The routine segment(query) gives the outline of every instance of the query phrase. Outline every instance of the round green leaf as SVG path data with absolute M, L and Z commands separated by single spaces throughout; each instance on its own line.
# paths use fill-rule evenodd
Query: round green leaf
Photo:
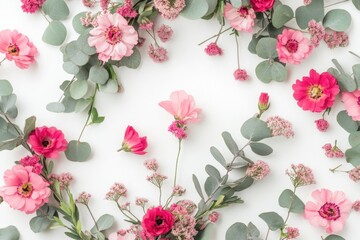
M 47 14 L 51 19 L 56 20 L 62 20 L 66 18 L 69 14 L 69 9 L 67 5 L 64 0 L 46 0 L 42 7 L 42 9 L 46 15 Z
M 245 224 L 241 223 L 234 223 L 234 224 L 230 226 L 230 227 L 226 232 L 225 240 L 247 240 L 247 227 Z
M 112 215 L 108 214 L 104 214 L 99 218 L 97 222 L 97 226 L 99 230 L 99 231 L 103 231 L 108 229 L 113 226 L 114 221 L 114 217 Z M 94 226 L 92 230 L 91 228 L 91 232 L 94 233 L 97 231 L 96 227 Z
M 291 7 L 287 6 L 288 5 L 279 4 L 274 10 L 272 18 L 272 23 L 275 28 L 280 28 L 282 27 L 289 21 L 294 17 L 294 13 Z
M 268 83 L 274 80 L 280 82 L 284 82 L 287 78 L 287 71 L 285 67 L 281 64 L 277 62 L 273 62 L 268 60 L 266 60 L 258 64 L 258 65 L 255 70 L 256 74 L 259 79 L 260 80 L 265 83 Z
M 251 150 L 256 154 L 257 154 L 261 156 L 265 156 L 270 155 L 273 151 L 273 149 L 269 146 L 263 143 L 258 142 L 254 142 L 250 143 Z
M 84 97 L 86 94 L 88 90 L 88 82 L 85 80 L 75 80 L 70 86 L 70 94 L 72 98 L 76 100 Z
M 342 237 L 337 235 L 332 234 L 332 235 L 327 236 L 324 240 L 344 240 L 346 239 Z
M 37 216 L 31 219 L 29 224 L 31 229 L 34 233 L 38 233 L 46 230 L 50 227 L 51 223 L 52 223 L 47 216 Z
M 249 140 L 255 141 L 259 141 L 265 138 L 268 138 L 272 136 L 271 131 L 267 126 L 266 122 L 263 121 L 258 118 L 254 117 L 249 119 L 242 125 L 241 129 L 241 133 L 243 137 Z
M 274 231 L 278 229 L 283 228 L 285 223 L 284 222 L 283 218 L 278 214 L 275 212 L 267 212 L 259 215 L 259 217 L 265 221 L 270 229 L 270 230 Z
M 14 226 L 8 226 L 8 227 L 0 229 L 0 239 L 3 240 L 19 240 L 20 238 L 20 234 L 16 227 Z
M 65 26 L 60 22 L 55 20 L 51 22 L 50 22 L 44 33 L 42 37 L 42 40 L 46 43 L 57 46 L 62 44 L 66 38 L 67 32 Z
M 91 149 L 90 145 L 86 142 L 82 142 L 74 140 L 73 140 L 68 143 L 67 149 L 65 152 L 66 157 L 71 161 L 81 162 L 86 161 L 89 157 L 91 153 Z
M 289 189 L 285 189 L 281 194 L 278 201 L 280 206 L 284 208 L 286 208 L 290 210 L 290 212 L 298 213 L 302 213 L 304 212 L 304 208 L 305 206 L 301 199 L 291 190 Z
M 314 0 L 310 4 L 306 6 L 302 6 L 296 9 L 295 13 L 296 21 L 298 25 L 301 29 L 306 29 L 308 26 L 308 22 L 313 19 L 318 22 L 323 20 L 324 14 L 324 0 Z
M 115 65 L 119 67 L 124 66 L 129 68 L 134 69 L 138 68 L 141 62 L 141 55 L 137 47 L 133 49 L 133 53 L 132 55 L 128 57 L 124 57 L 119 61 L 115 64 Z
M 360 166 L 360 145 L 357 145 L 353 147 L 347 150 L 346 150 L 345 154 L 346 158 L 346 161 L 350 163 L 355 167 L 356 167 Z
M 89 62 L 90 56 L 81 51 L 76 41 L 71 41 L 73 42 L 68 43 L 65 48 L 65 53 L 68 58 L 75 64 L 81 66 L 83 66 Z
M 353 64 L 352 71 L 353 69 L 354 78 L 357 84 L 357 88 L 360 89 L 360 64 L 355 64 L 354 66 Z
M 334 10 L 330 10 L 325 16 L 323 20 L 323 26 L 331 29 L 335 31 L 346 31 L 349 27 L 351 23 L 351 16 L 346 10 L 342 9 L 332 9 Z
M 8 96 L 12 94 L 13 90 L 12 86 L 8 80 L 0 80 L 0 97 L 3 96 Z
M 206 15 L 209 9 L 209 5 L 208 5 L 207 1 L 190 0 L 186 0 L 186 7 L 182 10 L 180 14 L 184 17 L 192 20 L 199 19 Z
M 357 9 L 360 10 L 360 0 L 352 0 L 352 2 Z
M 51 112 L 60 113 L 65 111 L 65 107 L 63 103 L 59 102 L 53 102 L 48 104 L 47 103 L 46 109 Z
M 275 38 L 267 37 L 265 38 L 261 38 L 258 42 L 256 46 L 256 52 L 258 56 L 265 59 L 269 59 L 269 58 L 273 59 L 277 57 L 277 53 L 276 48 L 277 41 Z
M 101 84 L 105 84 L 109 78 L 109 74 L 107 70 L 104 67 L 95 65 L 90 68 L 89 75 L 89 80 L 95 83 Z
M 336 78 L 339 84 L 341 91 L 351 92 L 355 91 L 357 87 L 356 84 L 355 80 L 348 74 L 346 73 L 340 73 Z
M 74 62 L 68 61 L 63 63 L 63 68 L 67 73 L 75 75 L 76 74 L 80 71 L 80 67 L 73 63 Z
M 350 133 L 354 132 L 358 130 L 358 126 L 357 122 L 352 119 L 347 113 L 344 109 L 343 111 L 340 111 L 337 116 L 337 121 L 341 127 L 345 130 Z
M 121 86 L 116 79 L 108 79 L 110 80 L 105 83 L 106 84 L 100 85 L 100 91 L 108 93 L 116 93 L 120 91 L 121 90 Z
M 212 196 L 211 195 L 213 192 L 218 186 L 219 185 L 218 182 L 214 177 L 210 176 L 209 176 L 206 180 L 204 184 L 204 188 L 205 192 L 208 196 Z
M 92 55 L 96 53 L 96 48 L 94 47 L 90 47 L 88 43 L 89 33 L 89 31 L 84 31 L 78 38 L 76 42 L 79 49 L 83 52 L 88 55 Z
M 81 67 L 79 72 L 75 75 L 76 79 L 83 80 L 87 80 L 89 76 L 89 72 L 87 68 L 85 67 Z
M 350 133 L 348 140 L 351 146 L 353 147 L 360 144 L 360 131 L 358 131 Z
M 72 25 L 74 29 L 77 33 L 81 34 L 87 29 L 89 29 L 83 25 L 80 19 L 81 18 L 85 18 L 87 12 L 81 12 L 74 16 L 74 17 L 72 21 Z

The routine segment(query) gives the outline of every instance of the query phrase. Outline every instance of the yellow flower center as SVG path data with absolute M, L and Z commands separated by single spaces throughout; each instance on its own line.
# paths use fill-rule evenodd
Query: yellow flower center
M 314 85 L 310 87 L 308 92 L 309 96 L 313 99 L 318 99 L 322 96 L 323 92 L 323 90 L 320 86 L 316 85 Z
M 26 183 L 22 184 L 22 185 L 18 187 L 18 193 L 23 196 L 23 197 L 28 198 L 30 197 L 33 191 L 33 185 L 32 187 L 31 183 Z
M 8 47 L 8 54 L 12 55 L 13 56 L 18 56 L 19 54 L 19 49 L 17 45 L 16 44 L 12 44 L 12 42 Z

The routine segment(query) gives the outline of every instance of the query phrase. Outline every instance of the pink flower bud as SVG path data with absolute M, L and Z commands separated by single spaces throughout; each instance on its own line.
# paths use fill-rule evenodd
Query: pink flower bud
M 258 107 L 260 111 L 260 113 L 262 113 L 266 111 L 269 107 L 270 106 L 269 101 L 269 97 L 268 93 L 264 93 L 262 92 L 259 98 Z

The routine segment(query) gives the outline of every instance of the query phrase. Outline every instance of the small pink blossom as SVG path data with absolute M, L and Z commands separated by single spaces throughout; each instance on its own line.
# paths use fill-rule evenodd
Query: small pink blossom
M 150 170 L 157 172 L 155 171 L 157 171 L 159 166 L 157 160 L 155 159 L 149 159 L 147 160 L 146 160 L 144 164 L 147 169 Z
M 299 230 L 298 228 L 290 227 L 286 227 L 286 240 L 291 239 L 295 239 L 300 236 Z
M 352 209 L 355 211 L 359 212 L 360 210 L 360 201 L 358 200 L 354 202 L 352 206 Z
M 173 189 L 172 194 L 175 196 L 181 196 L 185 194 L 186 190 L 186 189 L 179 185 L 176 185 Z
M 59 130 L 54 127 L 48 127 L 44 126 L 42 127 L 38 127 L 30 133 L 27 143 L 31 146 L 32 150 L 36 152 L 37 154 L 42 155 L 47 158 L 59 158 L 59 151 L 65 151 L 67 147 L 67 141 L 65 140 L 63 132 Z
M 152 58 L 154 62 L 160 63 L 164 62 L 168 60 L 167 51 L 165 48 L 158 46 L 159 47 L 154 47 L 153 44 L 150 44 L 148 52 L 148 55 Z
M 149 200 L 145 198 L 136 198 L 135 204 L 138 206 L 144 207 L 148 202 Z
M 315 120 L 316 126 L 319 131 L 324 132 L 328 129 L 329 125 L 328 121 L 327 121 L 324 119 L 317 119 L 319 120 Z
M 101 8 L 104 12 L 106 12 L 109 5 L 110 4 L 110 0 L 100 0 L 100 4 Z
M 308 167 L 302 164 L 294 165 L 296 164 L 291 164 L 291 168 L 286 170 L 286 176 L 287 174 L 290 178 L 292 182 L 295 187 L 304 186 L 308 185 L 315 184 L 315 179 L 311 169 Z
M 344 157 L 344 154 L 340 148 L 336 145 L 336 141 L 335 140 L 335 145 L 333 146 L 329 143 L 326 144 L 322 147 L 325 151 L 325 155 L 329 158 L 340 158 Z
M 325 33 L 325 28 L 319 23 L 318 23 L 314 20 L 310 20 L 308 23 L 308 29 L 311 36 L 311 40 L 312 44 L 316 47 L 319 45 L 320 41 L 324 39 Z
M 239 69 L 239 68 L 235 70 L 233 74 L 233 75 L 236 81 L 237 80 L 244 81 L 249 79 L 249 75 L 248 75 L 246 70 L 244 69 Z
M 268 93 L 266 93 L 262 92 L 259 97 L 258 104 L 258 108 L 260 112 L 260 114 L 261 114 L 267 110 L 270 106 L 269 100 L 269 96 Z
M 216 223 L 218 221 L 219 217 L 219 213 L 215 211 L 212 212 L 212 213 L 208 215 L 208 220 L 213 223 Z
M 360 90 L 356 90 L 352 92 L 342 92 L 342 100 L 343 102 L 348 115 L 355 121 L 360 121 Z
M 266 122 L 269 129 L 270 127 L 272 134 L 272 136 L 283 136 L 287 138 L 293 137 L 294 135 L 293 129 L 292 128 L 292 124 L 288 121 L 278 116 L 273 116 L 275 117 L 269 117 Z
M 139 238 L 135 238 L 137 237 L 129 231 L 123 230 L 119 230 L 119 231 L 112 233 L 109 235 L 109 240 L 135 240 Z
M 14 61 L 17 67 L 24 69 L 28 68 L 32 64 L 35 62 L 35 58 L 38 54 L 38 50 L 28 38 L 28 37 L 14 30 L 12 31 L 7 29 L 0 31 L 0 52 L 5 54 L 6 59 L 10 61 Z
M 140 24 L 139 28 L 145 30 L 152 30 L 153 26 L 154 28 L 154 23 L 150 21 L 146 21 L 146 22 Z
M 4 176 L 5 186 L 0 187 L 0 195 L 3 199 L 6 202 L 13 208 L 24 212 L 27 214 L 33 213 L 37 210 L 44 204 L 48 202 L 51 191 L 49 187 L 49 183 L 44 180 L 41 176 L 32 172 L 32 166 L 25 167 L 20 165 L 16 165 L 11 169 L 5 171 Z
M 35 173 L 40 175 L 42 171 L 43 167 L 43 166 L 40 162 L 40 160 L 38 156 L 36 155 L 32 155 L 34 156 L 27 156 L 21 159 L 19 162 L 23 167 L 29 166 L 33 167 L 32 171 Z
M 162 185 L 164 181 L 165 180 L 169 177 L 166 176 L 158 173 L 156 172 L 154 173 L 146 178 L 148 182 L 149 181 L 150 182 L 156 186 L 160 188 Z
M 38 9 L 42 7 L 46 0 L 21 0 L 22 4 L 21 9 L 22 7 L 23 12 L 28 13 L 35 13 Z
M 172 37 L 173 33 L 173 31 L 171 27 L 167 25 L 164 24 L 160 26 L 160 27 L 157 31 L 158 36 L 162 42 L 166 42 Z
M 80 17 L 81 24 L 86 27 L 97 27 L 98 25 L 97 21 L 97 17 L 96 15 L 92 15 L 92 13 L 90 12 L 86 12 L 85 17 Z
M 359 166 L 354 168 L 348 172 L 349 178 L 355 182 L 358 182 L 360 179 L 360 168 Z
M 146 40 L 146 38 L 142 37 L 139 36 L 138 42 L 136 46 L 140 48 L 141 47 L 143 46 Z
M 97 17 L 97 23 L 98 25 L 89 32 L 90 35 L 88 39 L 88 42 L 91 47 L 95 47 L 98 54 L 99 60 L 106 62 L 110 60 L 114 60 L 118 61 L 125 57 L 131 56 L 133 53 L 133 48 L 137 43 L 138 39 L 138 35 L 136 31 L 133 26 L 129 25 L 126 19 L 118 13 L 112 14 L 106 12 L 102 14 Z
M 109 192 L 106 194 L 105 199 L 110 200 L 117 201 L 122 197 L 126 197 L 127 195 L 127 190 L 124 184 L 118 183 L 114 183 L 111 187 Z
M 223 50 L 216 44 L 218 43 L 212 42 L 214 43 L 210 43 L 205 49 L 205 52 L 210 56 L 222 55 L 223 54 Z
M 348 46 L 349 42 L 349 40 L 348 35 L 344 32 L 338 32 L 328 29 L 325 32 L 324 40 L 327 45 L 330 49 L 332 49 L 336 47 L 344 47 Z
M 73 176 L 69 173 L 63 173 L 59 175 L 55 174 L 52 174 L 48 177 L 53 180 L 57 180 L 59 184 L 60 188 L 60 189 L 64 190 L 68 188 L 73 179 Z
M 313 192 L 312 195 L 315 200 L 315 202 L 308 201 L 305 206 L 304 217 L 309 220 L 312 225 L 321 227 L 325 228 L 327 233 L 333 233 L 340 232 L 343 228 L 345 224 L 347 218 L 350 212 L 352 207 L 352 203 L 345 196 L 344 192 L 340 191 L 335 191 L 334 193 L 327 189 L 321 189 Z
M 199 115 L 201 111 L 201 109 L 200 108 L 196 108 L 195 103 L 193 96 L 188 94 L 185 91 L 181 90 L 180 91 L 176 91 L 172 92 L 170 96 L 170 100 L 160 102 L 159 105 L 172 115 L 174 116 L 175 120 L 179 120 L 184 122 L 184 124 L 201 121 L 200 120 Z
M 251 177 L 256 180 L 261 180 L 270 173 L 270 169 L 268 164 L 266 162 L 259 160 L 253 164 L 249 165 L 247 169 L 246 170 L 246 176 Z
M 185 0 L 174 0 L 170 1 L 166 0 L 154 0 L 154 5 L 156 9 L 158 9 L 162 17 L 169 20 L 173 20 L 178 16 L 185 6 L 186 5 Z
M 312 3 L 312 0 L 303 0 L 304 4 L 304 5 L 308 5 Z
M 169 125 L 168 131 L 172 133 L 179 139 L 183 139 L 187 138 L 187 135 L 185 131 L 187 128 L 184 121 L 178 120 L 175 121 L 174 120 L 170 126 Z
M 91 197 L 91 194 L 85 192 L 81 192 L 78 197 L 75 201 L 80 204 L 87 205 L 88 205 L 89 201 Z
M 276 47 L 279 59 L 282 63 L 299 64 L 303 60 L 308 57 L 311 52 L 313 48 L 311 44 L 310 40 L 304 37 L 302 32 L 284 28 L 283 33 L 278 35 L 277 39 L 277 43 Z
M 125 0 L 123 3 L 123 5 L 117 8 L 116 12 L 123 16 L 123 17 L 134 18 L 138 15 L 138 14 L 134 8 L 133 10 L 133 5 L 132 0 L 128 1 Z
M 142 155 L 146 154 L 146 152 L 144 151 L 147 147 L 147 137 L 139 137 L 139 135 L 137 131 L 131 126 L 128 126 L 126 129 L 124 136 L 124 140 L 123 140 L 121 149 L 117 151 L 123 150 L 126 152 L 131 152 L 135 154 Z
M 97 1 L 94 0 L 82 0 L 83 5 L 86 7 L 87 7 L 91 8 L 95 6 L 95 2 Z
M 224 8 L 224 16 L 229 22 L 231 26 L 235 29 L 239 31 L 246 31 L 251 33 L 253 28 L 255 24 L 254 20 L 256 17 L 254 10 L 252 8 L 244 7 L 237 8 L 233 7 L 230 3 L 227 3 Z

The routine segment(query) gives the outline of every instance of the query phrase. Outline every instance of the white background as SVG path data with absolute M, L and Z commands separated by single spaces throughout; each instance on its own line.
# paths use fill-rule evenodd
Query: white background
M 163 45 L 169 51 L 169 61 L 161 64 L 154 63 L 146 54 L 146 48 L 150 41 L 148 35 L 145 47 L 141 48 L 143 60 L 139 69 L 133 70 L 123 68 L 116 70 L 125 90 L 120 94 L 98 94 L 96 105 L 100 115 L 107 117 L 102 125 L 87 127 L 82 139 L 89 142 L 93 149 L 91 160 L 82 164 L 68 161 L 63 154 L 56 161 L 55 173 L 70 172 L 76 177 L 71 187 L 74 195 L 86 190 L 93 195 L 90 204 L 96 217 L 109 212 L 117 218 L 117 225 L 112 230 L 126 227 L 121 215 L 114 204 L 104 199 L 106 192 L 115 181 L 123 183 L 129 188 L 129 200 L 134 203 L 135 197 L 141 196 L 149 198 L 153 204 L 157 204 L 157 190 L 144 179 L 150 173 L 143 166 L 144 159 L 157 158 L 160 163 L 160 171 L 168 176 L 169 180 L 165 186 L 166 192 L 170 191 L 177 148 L 177 140 L 166 130 L 173 118 L 158 106 L 159 102 L 167 99 L 172 91 L 182 89 L 193 95 L 198 106 L 203 109 L 202 122 L 189 125 L 188 137 L 184 142 L 180 160 L 179 183 L 187 188 L 186 198 L 199 201 L 190 177 L 195 173 L 203 183 L 206 177 L 204 168 L 207 163 L 221 168 L 209 153 L 210 146 L 215 146 L 230 159 L 230 155 L 221 138 L 222 131 L 229 131 L 240 145 L 245 143 L 239 132 L 242 123 L 257 111 L 257 100 L 260 92 L 268 92 L 271 98 L 271 107 L 264 117 L 279 115 L 292 122 L 296 137 L 287 141 L 283 136 L 265 141 L 275 150 L 271 156 L 261 158 L 249 153 L 254 160 L 262 159 L 268 162 L 272 173 L 263 181 L 259 182 L 240 194 L 245 204 L 230 207 L 222 211 L 217 227 L 216 239 L 224 239 L 226 229 L 236 221 L 256 223 L 265 238 L 267 227 L 258 216 L 262 212 L 275 211 L 285 218 L 286 210 L 278 206 L 277 198 L 285 188 L 291 188 L 291 182 L 283 172 L 293 163 L 302 163 L 313 168 L 317 184 L 299 189 L 298 194 L 304 202 L 311 200 L 311 192 L 319 188 L 344 191 L 352 201 L 360 199 L 359 185 L 351 181 L 346 174 L 333 174 L 328 169 L 343 163 L 343 170 L 348 170 L 352 167 L 342 159 L 327 159 L 321 146 L 338 140 L 338 146 L 344 150 L 348 148 L 347 134 L 335 121 L 337 112 L 344 108 L 338 98 L 334 108 L 327 118 L 331 125 L 327 133 L 321 133 L 315 128 L 314 120 L 321 118 L 321 114 L 305 112 L 298 107 L 292 96 L 292 83 L 308 73 L 311 67 L 322 73 L 332 66 L 331 59 L 336 58 L 350 71 L 352 65 L 360 60 L 346 52 L 350 50 L 360 53 L 359 45 L 360 31 L 359 23 L 360 15 L 349 1 L 340 5 L 352 14 L 353 22 L 349 30 L 350 44 L 347 48 L 329 50 L 323 42 L 301 65 L 287 67 L 289 74 L 287 82 L 264 84 L 256 79 L 254 68 L 262 60 L 248 52 L 247 45 L 252 35 L 242 32 L 240 37 L 241 53 L 241 67 L 248 70 L 252 80 L 244 82 L 234 81 L 232 74 L 236 67 L 236 49 L 234 37 L 227 34 L 222 35 L 218 43 L 224 50 L 224 56 L 209 57 L 204 52 L 205 45 L 198 47 L 198 43 L 218 32 L 219 26 L 217 22 L 200 20 L 192 21 L 182 18 L 166 23 L 174 29 L 174 36 L 170 42 Z M 55 126 L 63 131 L 68 140 L 77 139 L 87 114 L 57 114 L 49 112 L 45 109 L 47 103 L 58 100 L 62 93 L 58 87 L 62 81 L 73 77 L 62 71 L 62 55 L 58 48 L 42 43 L 41 36 L 48 22 L 38 13 L 32 15 L 22 13 L 20 0 L 2 1 L 0 9 L 0 29 L 15 29 L 29 37 L 39 50 L 36 64 L 25 70 L 18 69 L 13 62 L 6 61 L 0 68 L 0 79 L 7 79 L 11 82 L 18 97 L 19 115 L 15 122 L 22 127 L 26 118 L 32 115 L 38 116 L 37 126 Z M 34 235 L 27 223 L 33 216 L 12 209 L 4 202 L 0 207 L 0 226 L 17 225 L 23 239 L 65 239 L 62 228 Z M 132 125 L 142 134 L 148 137 L 148 154 L 144 156 L 116 152 L 120 145 L 127 125 Z M 301 239 L 314 240 L 327 235 L 323 229 L 313 227 L 301 215 L 291 215 L 288 225 L 300 228 Z M 0 152 L 0 175 L 28 152 L 20 148 L 13 151 Z M 339 234 L 348 239 L 358 239 L 360 232 L 358 225 L 360 214 L 353 211 L 348 220 L 345 229 Z M 71 11 L 69 18 L 64 22 L 70 30 L 66 42 L 77 37 L 70 27 L 72 17 L 84 9 L 80 0 L 67 1 Z M 92 225 L 86 209 L 80 206 L 82 222 L 88 230 Z M 270 234 L 269 239 L 278 239 L 278 232 Z M 240 173 L 234 172 L 233 178 L 240 177 Z

